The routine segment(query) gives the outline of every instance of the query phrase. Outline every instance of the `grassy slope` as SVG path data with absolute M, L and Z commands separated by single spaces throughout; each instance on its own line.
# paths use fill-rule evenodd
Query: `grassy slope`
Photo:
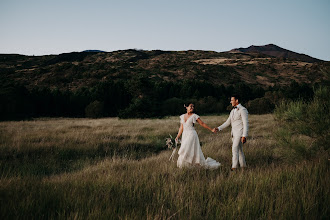
M 329 172 L 329 161 L 326 157 L 311 161 L 303 161 L 295 165 L 286 164 L 277 154 L 276 140 L 272 134 L 276 128 L 272 115 L 252 116 L 250 118 L 250 138 L 244 149 L 249 167 L 248 171 L 233 173 L 229 171 L 231 163 L 231 145 L 229 128 L 222 133 L 215 135 L 196 125 L 205 156 L 210 156 L 222 163 L 222 168 L 213 171 L 204 169 L 182 170 L 176 168 L 175 163 L 168 161 L 171 151 L 162 151 L 165 142 L 164 138 L 170 134 L 175 135 L 179 125 L 178 117 L 163 119 L 133 120 L 119 120 L 114 118 L 93 120 L 83 119 L 48 119 L 20 122 L 0 122 L 0 185 L 1 217 L 38 218 L 111 218 L 161 219 L 170 218 L 179 219 L 194 218 L 220 219 L 237 218 L 241 219 L 290 218 L 301 218 L 316 219 L 329 217 Z M 224 122 L 227 116 L 205 116 L 201 119 L 212 127 Z
M 181 80 L 193 80 L 210 82 L 215 85 L 221 84 L 228 86 L 239 81 L 252 85 L 258 85 L 266 89 L 270 86 L 276 85 L 281 86 L 289 85 L 292 79 L 299 83 L 304 83 L 311 84 L 322 81 L 323 77 L 321 70 L 325 69 L 329 69 L 329 62 L 312 63 L 290 60 L 283 60 L 276 58 L 270 58 L 266 55 L 256 54 L 233 53 L 205 51 L 147 51 L 125 50 L 106 53 L 72 53 L 48 56 L 24 56 L 0 54 L 0 71 L 3 75 L 1 79 L 3 83 L 14 82 L 25 85 L 28 89 L 33 89 L 37 87 L 65 90 L 75 90 L 82 87 L 92 87 L 101 82 L 120 79 L 126 80 L 132 77 L 143 73 L 149 76 L 153 81 L 170 81 L 175 82 Z

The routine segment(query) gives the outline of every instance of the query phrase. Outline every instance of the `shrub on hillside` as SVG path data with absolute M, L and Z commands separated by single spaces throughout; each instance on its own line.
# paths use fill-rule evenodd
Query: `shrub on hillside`
M 197 109 L 198 113 L 203 114 L 217 113 L 224 112 L 225 110 L 226 105 L 224 104 L 224 100 L 218 100 L 214 97 L 210 96 L 207 96 L 197 101 L 197 103 L 195 103 L 196 107 L 196 111 Z
M 246 106 L 249 112 L 249 113 L 254 114 L 264 114 L 271 113 L 274 109 L 275 105 L 267 98 L 265 97 L 261 97 L 263 98 L 257 98 L 248 102 Z
M 120 111 L 119 114 L 119 118 L 147 118 L 157 116 L 159 116 L 155 114 L 157 113 L 155 109 L 156 107 L 155 103 L 154 103 L 147 97 L 140 97 L 133 99 L 129 106 L 125 109 Z
M 85 109 L 85 116 L 89 118 L 99 118 L 103 116 L 104 116 L 104 103 L 96 100 L 96 101 L 90 103 Z
M 179 98 L 174 97 L 169 99 L 168 99 L 164 101 L 161 107 L 162 116 L 163 115 L 179 115 L 183 113 L 185 109 L 184 108 L 184 102 L 183 100 Z

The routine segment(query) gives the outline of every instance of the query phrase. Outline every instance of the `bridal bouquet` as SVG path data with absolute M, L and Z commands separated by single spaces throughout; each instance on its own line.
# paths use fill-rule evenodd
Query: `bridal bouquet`
M 172 149 L 174 147 L 175 139 L 170 135 L 169 134 L 170 138 L 168 138 L 164 139 L 166 140 L 166 146 L 169 148 L 167 149 Z
M 169 149 L 173 149 L 173 151 L 169 159 L 169 160 L 173 159 L 171 160 L 174 161 L 174 156 L 179 144 L 181 143 L 180 140 L 177 141 L 170 135 L 169 134 L 170 138 L 166 138 L 166 145 Z

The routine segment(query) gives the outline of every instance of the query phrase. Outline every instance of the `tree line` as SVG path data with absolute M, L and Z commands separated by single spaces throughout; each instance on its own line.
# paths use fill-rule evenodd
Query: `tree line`
M 260 87 L 247 84 L 241 82 L 230 86 L 220 85 L 214 85 L 208 82 L 204 82 L 191 80 L 185 80 L 176 82 L 158 81 L 153 81 L 145 75 L 139 75 L 127 80 L 111 80 L 104 82 L 100 82 L 93 86 L 89 87 L 82 87 L 76 90 L 54 89 L 39 87 L 28 89 L 23 85 L 16 84 L 12 82 L 3 83 L 0 92 L 0 120 L 9 120 L 22 119 L 34 117 L 89 117 L 93 118 L 102 117 L 139 118 L 161 117 L 182 114 L 185 110 L 183 106 L 184 103 L 195 103 L 196 111 L 200 114 L 219 114 L 227 111 L 229 107 L 229 101 L 230 95 L 234 93 L 241 95 L 242 103 L 247 106 L 250 113 L 255 113 L 259 114 L 268 113 L 273 111 L 277 102 L 284 98 L 294 99 L 298 97 L 305 99 L 310 99 L 313 95 L 313 90 L 309 85 L 292 82 L 290 86 L 284 87 L 270 87 L 266 89 Z

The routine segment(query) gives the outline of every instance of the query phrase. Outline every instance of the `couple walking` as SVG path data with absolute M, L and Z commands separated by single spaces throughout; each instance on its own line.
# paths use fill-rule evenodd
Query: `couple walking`
M 198 115 L 193 113 L 194 111 L 194 105 L 190 104 L 186 107 L 187 113 L 180 116 L 180 121 L 181 125 L 176 139 L 177 142 L 179 138 L 182 134 L 181 146 L 178 152 L 179 155 L 177 163 L 177 166 L 181 168 L 184 167 L 189 167 L 197 165 L 207 168 L 211 169 L 215 169 L 219 167 L 220 163 L 209 157 L 206 160 L 201 150 L 199 139 L 197 133 L 194 128 L 194 124 L 197 122 L 203 127 L 215 133 L 222 130 L 230 125 L 231 125 L 232 129 L 231 134 L 233 144 L 232 145 L 232 171 L 238 167 L 238 163 L 242 168 L 246 167 L 246 163 L 245 158 L 243 151 L 243 145 L 246 141 L 246 138 L 248 134 L 248 113 L 247 109 L 240 104 L 238 95 L 233 95 L 230 102 L 233 107 L 227 120 L 221 126 L 212 129 L 202 121 Z

